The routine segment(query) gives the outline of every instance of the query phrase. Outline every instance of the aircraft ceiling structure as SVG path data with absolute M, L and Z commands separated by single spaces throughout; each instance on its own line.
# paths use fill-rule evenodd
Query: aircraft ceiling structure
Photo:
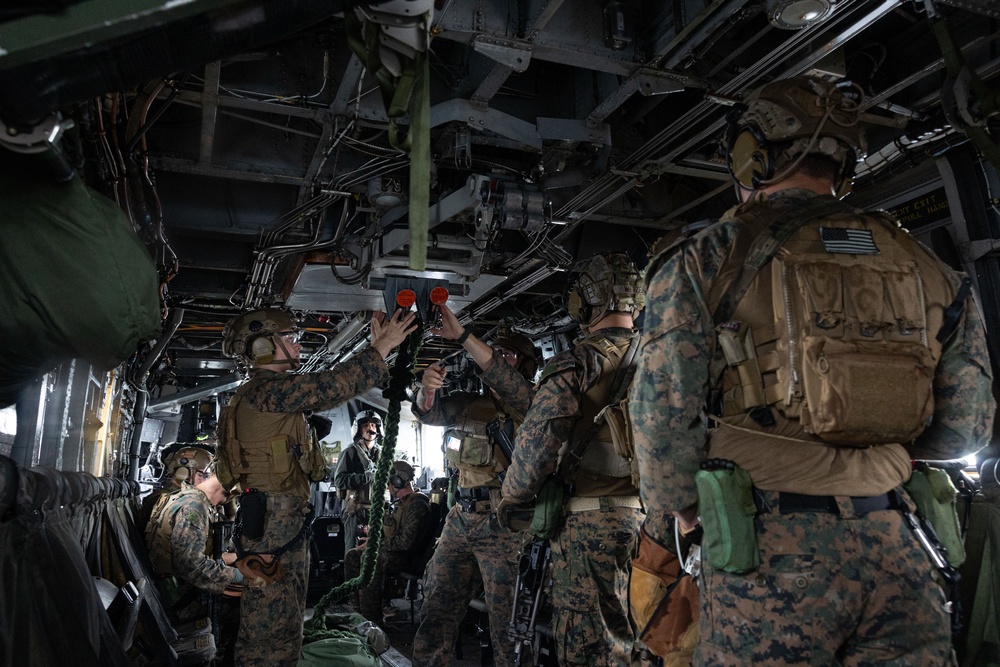
M 948 120 L 975 114 L 977 104 L 957 97 L 929 18 L 936 15 L 947 24 L 970 70 L 988 85 L 1000 67 L 1000 2 L 877 0 L 439 0 L 434 5 L 429 52 L 432 156 L 427 269 L 418 273 L 407 266 L 409 157 L 388 144 L 388 120 L 377 83 L 348 45 L 343 13 L 359 3 L 251 0 L 138 1 L 126 14 L 112 0 L 84 0 L 0 14 L 0 118 L 9 129 L 29 126 L 51 111 L 73 120 L 74 160 L 92 186 L 117 198 L 152 251 L 164 276 L 165 351 L 150 369 L 150 385 L 173 387 L 150 405 L 167 406 L 170 390 L 189 398 L 233 385 L 234 363 L 221 355 L 221 326 L 239 311 L 267 305 L 285 306 L 303 317 L 308 369 L 328 368 L 365 345 L 368 312 L 385 308 L 389 290 L 416 280 L 449 287 L 452 306 L 484 336 L 506 326 L 533 336 L 572 329 L 561 300 L 573 261 L 604 250 L 625 250 L 641 264 L 657 239 L 722 212 L 736 201 L 718 148 L 728 109 L 748 90 L 771 80 L 804 73 L 854 80 L 864 92 L 865 117 L 871 127 L 868 156 L 859 166 L 854 196 L 866 203 L 886 200 L 880 193 L 937 176 L 913 167 L 969 139 Z M 785 6 L 821 16 L 801 29 L 780 28 L 769 20 Z M 439 341 L 427 341 L 418 366 L 458 348 Z M 971 119 L 989 134 L 991 120 Z

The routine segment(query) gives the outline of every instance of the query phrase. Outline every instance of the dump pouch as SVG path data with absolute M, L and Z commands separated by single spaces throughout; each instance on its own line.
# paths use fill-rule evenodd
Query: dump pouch
M 737 574 L 754 571 L 760 564 L 754 521 L 756 509 L 752 493 L 752 483 L 748 472 L 738 467 L 731 469 L 701 470 L 695 475 L 698 497 L 699 514 L 704 533 L 702 544 L 704 560 L 714 568 Z
M 534 516 L 528 531 L 541 539 L 551 539 L 555 537 L 561 524 L 564 501 L 564 486 L 557 478 L 549 478 L 542 487 L 537 496 L 534 512 Z
M 643 528 L 640 533 L 638 556 L 633 559 L 629 593 L 629 609 L 631 617 L 639 631 L 639 638 L 656 655 L 665 659 L 675 657 L 688 665 L 698 636 L 699 607 L 699 595 L 696 581 L 683 570 L 677 554 L 651 537 Z
M 258 539 L 263 536 L 266 513 L 266 494 L 253 490 L 247 490 L 240 496 L 237 522 L 242 536 L 248 539 Z
M 940 544 L 947 550 L 947 560 L 950 565 L 957 568 L 965 561 L 965 552 L 957 512 L 957 491 L 946 471 L 924 465 L 918 465 L 904 488 L 916 505 L 919 513 L 932 526 Z

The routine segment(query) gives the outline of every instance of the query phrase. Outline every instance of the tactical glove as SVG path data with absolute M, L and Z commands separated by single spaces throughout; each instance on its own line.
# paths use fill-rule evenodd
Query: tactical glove
M 244 585 L 252 587 L 264 587 L 282 579 L 284 574 L 280 560 L 271 554 L 250 554 L 236 561 L 235 565 L 244 576 Z

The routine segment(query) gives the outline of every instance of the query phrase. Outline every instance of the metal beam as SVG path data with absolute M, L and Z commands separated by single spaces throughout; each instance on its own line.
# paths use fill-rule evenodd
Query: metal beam
M 166 412 L 174 408 L 233 389 L 242 384 L 243 380 L 237 373 L 231 373 L 187 390 L 149 401 L 146 411 L 150 413 L 159 412 Z

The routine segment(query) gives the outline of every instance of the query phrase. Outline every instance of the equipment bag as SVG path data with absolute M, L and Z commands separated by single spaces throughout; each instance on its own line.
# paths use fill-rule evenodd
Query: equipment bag
M 344 632 L 334 636 L 307 644 L 302 647 L 298 667 L 326 667 L 334 665 L 338 667 L 379 667 L 381 662 L 367 642 L 359 636 Z
M 151 258 L 121 209 L 112 201 L 89 188 L 78 177 L 60 185 L 22 156 L 0 149 L 0 279 L 0 340 L 4 341 L 5 352 L 0 359 L 0 408 L 16 402 L 19 392 L 37 376 L 70 359 L 83 358 L 100 369 L 110 370 L 134 353 L 142 340 L 160 336 L 161 320 L 158 275 Z
M 702 545 L 705 560 L 714 568 L 737 574 L 754 571 L 760 564 L 754 521 L 756 506 L 753 500 L 751 479 L 747 471 L 737 467 L 711 470 L 700 470 L 695 475 L 698 497 L 698 506 L 704 534 Z

